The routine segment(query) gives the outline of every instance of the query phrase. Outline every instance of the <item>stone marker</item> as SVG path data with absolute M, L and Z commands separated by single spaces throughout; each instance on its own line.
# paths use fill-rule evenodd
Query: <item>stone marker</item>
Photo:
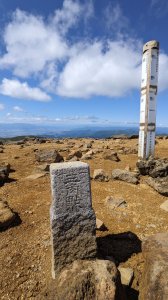
M 94 258 L 96 255 L 96 239 L 95 235 L 96 225 L 96 218 L 92 207 L 90 183 L 90 173 L 88 164 L 81 162 L 69 162 L 67 163 L 59 163 L 51 164 L 50 169 L 52 196 L 52 203 L 50 212 L 51 224 L 52 250 L 52 275 L 54 279 L 57 276 L 61 269 L 67 265 L 78 259 L 85 259 Z

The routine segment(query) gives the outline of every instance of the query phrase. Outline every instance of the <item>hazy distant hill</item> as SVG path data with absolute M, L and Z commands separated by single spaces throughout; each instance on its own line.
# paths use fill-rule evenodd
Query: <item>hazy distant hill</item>
M 138 127 L 125 126 L 113 126 L 109 127 L 101 126 L 81 126 L 76 127 L 68 128 L 68 126 L 64 126 L 56 125 L 58 126 L 50 125 L 44 125 L 24 124 L 0 124 L 0 137 L 5 138 L 20 136 L 31 135 L 42 136 L 59 138 L 72 137 L 82 137 L 101 138 L 105 138 L 109 137 L 113 135 L 117 135 L 121 134 L 130 135 L 138 134 Z M 168 128 L 163 128 L 159 127 L 161 128 L 157 128 L 157 134 L 162 135 L 168 135 Z

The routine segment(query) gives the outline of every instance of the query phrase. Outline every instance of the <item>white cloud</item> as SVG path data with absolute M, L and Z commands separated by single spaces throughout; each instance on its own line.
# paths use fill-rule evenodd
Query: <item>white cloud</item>
M 11 80 L 4 78 L 0 86 L 0 93 L 4 95 L 20 99 L 24 99 L 42 101 L 48 101 L 50 100 L 50 96 L 48 95 L 40 89 L 38 88 L 33 88 L 29 86 L 26 82 L 21 82 L 15 79 Z
M 15 75 L 22 77 L 26 77 L 32 74 L 36 74 L 45 68 L 46 64 L 54 60 L 59 60 L 65 57 L 67 52 L 67 47 L 66 43 L 55 29 L 51 24 L 44 23 L 43 19 L 41 17 L 32 15 L 20 10 L 16 10 L 16 11 L 13 15 L 13 19 L 7 26 L 5 30 L 4 37 L 6 48 L 6 53 L 0 60 L 0 68 L 12 68 Z
M 17 112 L 22 112 L 24 110 L 19 106 L 15 106 L 14 105 L 13 110 Z
M 0 57 L 0 68 L 6 68 L 13 72 L 13 76 L 29 79 L 35 79 L 38 84 L 41 88 L 32 88 L 25 82 L 21 82 L 17 79 L 3 79 L 2 84 L 0 86 L 0 92 L 5 95 L 18 98 L 46 101 L 50 100 L 50 96 L 45 93 L 42 89 L 48 91 L 61 96 L 87 98 L 94 96 L 122 97 L 134 89 L 140 89 L 142 45 L 138 39 L 130 40 L 128 34 L 130 34 L 130 26 L 129 21 L 124 15 L 119 4 L 112 6 L 110 3 L 105 12 L 106 20 L 106 24 L 110 31 L 116 32 L 116 37 L 95 39 L 81 40 L 75 41 L 67 34 L 69 30 L 73 28 L 83 20 L 84 22 L 94 15 L 94 10 L 92 0 L 83 2 L 68 0 L 64 0 L 62 8 L 57 10 L 47 19 L 20 10 L 16 10 L 4 31 L 4 40 L 6 51 L 4 55 Z M 162 53 L 160 56 L 159 79 L 159 89 L 164 90 L 168 88 L 168 56 Z M 153 0 L 153 4 L 157 1 Z
M 0 111 L 4 110 L 5 108 L 4 104 L 0 103 Z
M 55 26 L 60 33 L 65 34 L 70 28 L 76 24 L 80 16 L 82 11 L 82 6 L 78 3 L 80 2 L 75 2 L 71 0 L 64 0 L 62 9 L 57 9 L 55 12 L 55 13 L 54 17 L 52 21 Z
M 117 42 L 108 42 L 105 50 L 103 42 L 96 42 L 92 44 L 89 44 L 82 49 L 80 47 L 80 51 L 70 58 L 59 78 L 58 90 L 57 91 L 59 95 L 70 97 L 79 97 L 86 98 L 95 95 L 114 97 L 119 97 L 124 95 L 131 90 L 140 87 L 141 55 L 137 45 L 130 41 L 126 42 Z
M 124 15 L 120 6 L 118 3 L 114 5 L 113 5 L 110 3 L 106 8 L 104 12 L 105 20 L 106 25 L 109 30 L 113 32 L 113 34 L 118 35 L 122 33 L 122 32 L 126 32 L 129 29 L 130 32 L 129 23 L 129 19 Z

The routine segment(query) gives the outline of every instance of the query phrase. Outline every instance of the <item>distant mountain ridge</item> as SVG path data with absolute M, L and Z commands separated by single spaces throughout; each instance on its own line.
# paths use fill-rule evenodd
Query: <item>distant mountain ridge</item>
M 49 125 L 45 125 L 23 124 L 0 124 L 0 138 L 10 138 L 18 136 L 38 136 L 56 138 L 67 138 L 65 137 L 74 138 L 102 138 L 106 138 L 110 137 L 114 135 L 121 135 L 121 134 L 129 136 L 132 135 L 138 135 L 139 129 L 138 127 L 132 126 L 88 126 L 90 125 L 84 126 L 80 125 L 71 127 L 71 129 L 69 125 L 65 126 L 57 125 L 59 126 Z M 168 127 L 158 127 L 156 133 L 159 135 L 168 135 Z

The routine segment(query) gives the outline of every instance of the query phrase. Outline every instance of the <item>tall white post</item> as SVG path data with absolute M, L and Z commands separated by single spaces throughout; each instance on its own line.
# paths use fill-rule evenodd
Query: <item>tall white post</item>
M 150 41 L 145 44 L 143 48 L 142 69 L 141 93 L 140 108 L 140 119 L 139 142 L 139 149 L 138 154 L 139 158 L 148 159 L 150 155 L 154 156 L 155 144 L 156 117 L 156 100 L 158 81 L 158 69 L 159 47 L 159 42 L 155 41 Z

